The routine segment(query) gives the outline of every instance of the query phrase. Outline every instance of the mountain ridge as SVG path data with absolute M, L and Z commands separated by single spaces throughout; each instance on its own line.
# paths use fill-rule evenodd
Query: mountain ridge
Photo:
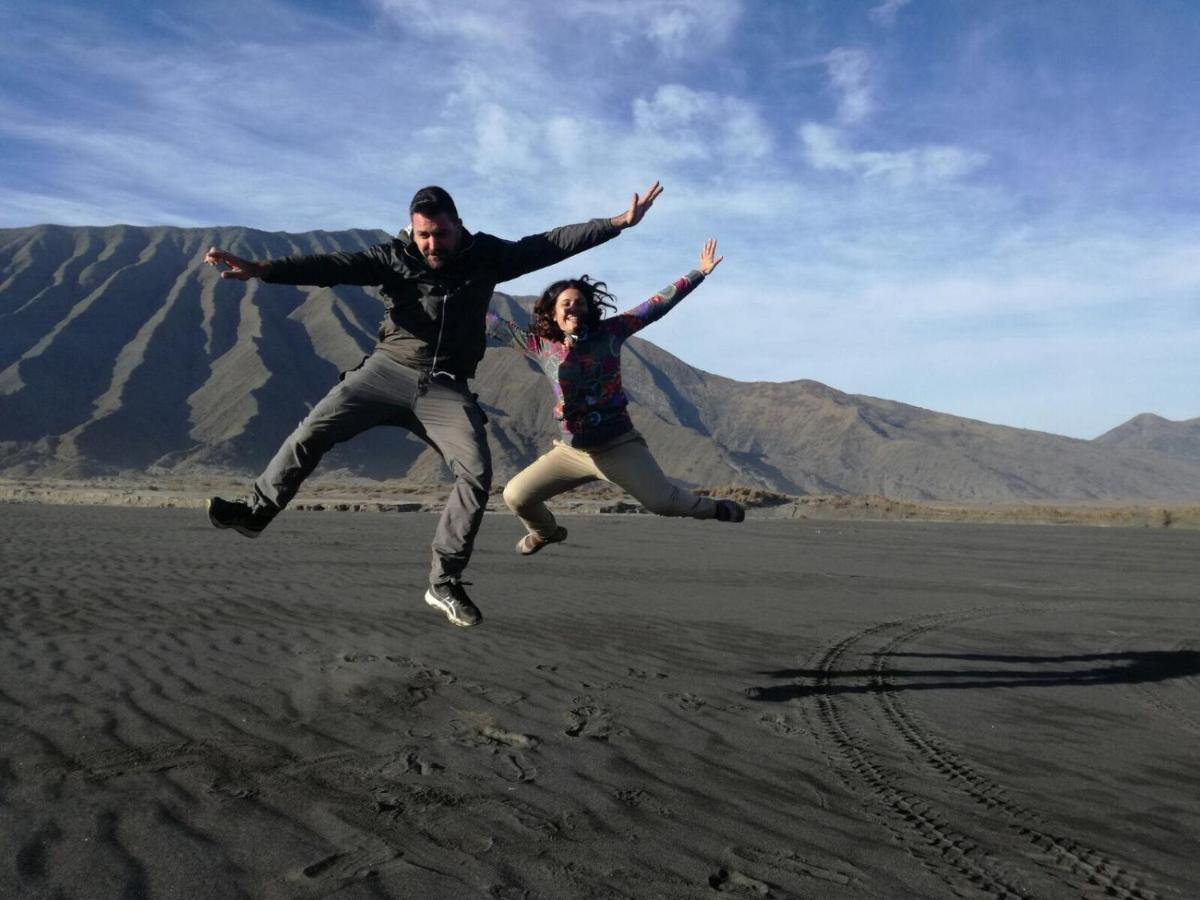
M 1173 457 L 1200 462 L 1200 418 L 1181 420 L 1171 420 L 1153 413 L 1141 413 L 1096 438 L 1096 442 L 1112 447 L 1128 450 L 1151 450 L 1164 453 Z
M 257 473 L 312 403 L 372 348 L 383 307 L 373 289 L 297 287 L 223 281 L 202 260 L 211 243 L 252 258 L 358 249 L 390 238 L 383 230 L 272 232 L 240 227 L 44 226 L 0 230 L 0 474 L 104 474 L 122 471 Z M 633 337 L 624 356 L 623 375 L 634 420 L 669 475 L 692 485 L 741 484 L 789 494 L 878 494 L 913 500 L 1179 500 L 1200 498 L 1200 420 L 1128 422 L 1090 441 L 982 422 L 866 395 L 851 395 L 807 378 L 784 382 L 740 382 L 692 367 L 650 342 Z M 550 417 L 551 393 L 540 373 L 515 350 L 489 347 L 474 384 L 486 411 L 499 484 L 544 451 L 557 432 Z M 426 482 L 447 477 L 437 455 L 414 439 L 378 428 L 331 452 L 321 469 Z M 493 309 L 524 322 L 530 300 L 497 293 Z

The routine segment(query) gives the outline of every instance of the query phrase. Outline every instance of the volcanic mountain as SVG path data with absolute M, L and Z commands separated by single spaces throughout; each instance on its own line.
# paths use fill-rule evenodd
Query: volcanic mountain
M 344 371 L 370 352 L 383 307 L 374 291 L 355 287 L 315 288 L 223 281 L 201 261 L 210 244 L 253 259 L 359 248 L 388 239 L 382 231 L 268 233 L 244 228 L 68 227 L 50 225 L 0 230 L 0 474 L 85 475 L 140 471 L 185 476 L 220 470 L 256 474 L 284 437 Z M 739 484 L 792 494 L 882 494 L 898 498 L 991 501 L 1179 501 L 1200 499 L 1200 420 L 1178 423 L 1143 415 L 1093 441 L 987 424 L 888 400 L 841 392 L 812 380 L 749 384 L 698 370 L 644 339 L 627 344 L 622 371 L 633 417 L 668 474 L 693 486 Z M 474 383 L 486 414 L 500 484 L 546 448 L 554 434 L 550 391 L 533 365 L 512 349 L 490 348 Z M 405 433 L 381 427 L 334 450 L 320 471 L 424 481 L 447 477 L 438 455 Z M 506 317 L 525 322 L 530 301 L 497 293 L 492 307 Z

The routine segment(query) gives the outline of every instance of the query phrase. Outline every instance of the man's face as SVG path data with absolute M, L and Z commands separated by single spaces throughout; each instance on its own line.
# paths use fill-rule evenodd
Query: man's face
M 449 264 L 458 253 L 462 240 L 462 227 L 459 221 L 446 212 L 440 212 L 429 218 L 419 212 L 413 212 L 411 220 L 412 234 L 418 250 L 432 269 L 441 268 Z

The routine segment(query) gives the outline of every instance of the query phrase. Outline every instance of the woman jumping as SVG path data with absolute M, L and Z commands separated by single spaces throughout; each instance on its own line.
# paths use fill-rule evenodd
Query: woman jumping
M 535 303 L 529 331 L 488 312 L 488 335 L 525 353 L 537 363 L 549 379 L 557 399 L 554 414 L 563 434 L 550 450 L 512 479 L 504 489 L 504 500 L 529 530 L 516 546 L 519 553 L 527 556 L 568 536 L 545 505 L 546 500 L 585 483 L 601 479 L 620 486 L 654 514 L 734 522 L 744 521 L 744 509 L 733 500 L 715 500 L 691 493 L 668 480 L 648 450 L 645 440 L 635 429 L 626 409 L 627 401 L 621 385 L 621 347 L 627 338 L 663 316 L 689 293 L 724 259 L 716 256 L 716 240 L 709 239 L 703 247 L 698 268 L 638 306 L 611 318 L 603 319 L 604 310 L 616 308 L 605 283 L 584 277 L 552 283 Z

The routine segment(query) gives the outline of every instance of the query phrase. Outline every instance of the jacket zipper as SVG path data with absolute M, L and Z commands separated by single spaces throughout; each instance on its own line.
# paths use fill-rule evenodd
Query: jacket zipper
M 444 330 L 445 321 L 447 316 L 447 310 L 450 294 L 443 294 L 438 337 L 433 356 L 427 376 L 429 378 L 433 378 L 440 374 L 448 375 L 453 378 L 454 374 L 447 371 L 437 371 L 437 366 Z

